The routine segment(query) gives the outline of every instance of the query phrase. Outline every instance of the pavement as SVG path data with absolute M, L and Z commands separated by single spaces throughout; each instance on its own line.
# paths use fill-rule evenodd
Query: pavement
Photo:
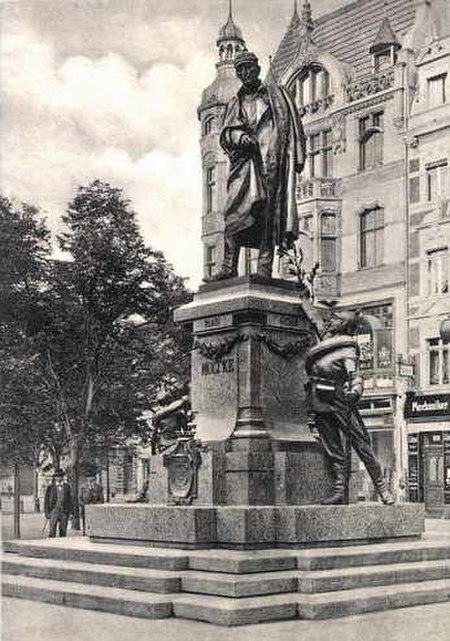
M 200 622 L 174 618 L 159 620 L 140 619 L 117 615 L 11 598 L 4 598 L 2 602 L 2 641 L 35 641 L 42 638 L 48 641 L 165 641 L 195 641 L 202 637 L 207 641 L 273 641 L 278 638 L 287 641 L 373 641 L 450 641 L 450 603 L 436 604 L 321 621 L 294 620 L 230 628 L 226 628 Z M 426 520 L 426 536 L 450 536 L 450 520 L 434 520 Z M 42 530 L 43 515 L 32 515 L 41 519 L 29 519 L 27 532 L 31 533 L 38 522 Z
M 225 628 L 200 622 L 177 619 L 150 620 L 133 618 L 117 615 L 9 598 L 4 598 L 2 610 L 2 641 L 36 641 L 41 638 L 47 641 L 158 641 L 197 641 L 200 637 L 208 641 L 272 641 L 279 639 L 285 641 L 372 641 L 388 640 L 393 641 L 449 641 L 450 631 L 450 603 L 423 606 L 322 621 L 293 620 L 284 622 L 253 625 L 236 628 Z
M 47 538 L 48 534 L 48 524 L 46 527 L 46 520 L 43 513 L 25 513 L 20 515 L 20 523 L 21 539 L 36 539 Z M 1 526 L 1 540 L 9 540 L 13 539 L 13 515 L 9 513 L 0 512 Z M 76 536 L 80 534 L 78 531 L 73 531 L 69 523 L 68 532 L 68 536 Z

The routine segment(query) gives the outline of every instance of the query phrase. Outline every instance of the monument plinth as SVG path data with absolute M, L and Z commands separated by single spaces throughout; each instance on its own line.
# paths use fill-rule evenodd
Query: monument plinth
M 248 549 L 274 547 L 303 547 L 419 536 L 423 530 L 423 505 L 386 506 L 374 503 L 333 506 L 319 505 L 333 487 L 327 460 L 320 444 L 315 440 L 306 424 L 304 382 L 306 378 L 304 366 L 306 353 L 314 340 L 314 327 L 301 303 L 294 283 L 252 276 L 204 285 L 191 302 L 176 311 L 175 320 L 193 325 L 191 396 L 196 426 L 195 442 L 180 438 L 174 450 L 150 458 L 149 505 L 103 505 L 88 511 L 89 534 L 93 539 L 171 547 Z
M 202 456 L 204 460 L 211 459 L 211 478 L 219 473 L 221 477 L 216 484 L 217 494 L 211 502 L 229 505 L 264 505 L 309 504 L 319 502 L 327 488 L 328 470 L 321 451 L 306 425 L 304 405 L 304 358 L 308 347 L 315 342 L 314 328 L 301 304 L 295 283 L 252 275 L 204 285 L 191 302 L 175 312 L 175 321 L 193 324 L 193 344 L 191 380 L 191 398 L 196 426 L 196 438 L 210 450 Z M 193 504 L 201 504 L 205 500 L 199 495 L 193 499 Z M 301 473 L 309 461 L 309 475 Z

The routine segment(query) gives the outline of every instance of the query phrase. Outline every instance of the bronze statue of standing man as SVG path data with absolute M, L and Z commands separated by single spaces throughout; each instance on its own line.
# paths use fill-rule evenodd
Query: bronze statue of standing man
M 222 267 L 215 280 L 225 279 L 237 276 L 240 247 L 259 248 L 257 272 L 260 276 L 271 277 L 275 246 L 289 247 L 298 234 L 298 222 L 295 197 L 296 174 L 302 171 L 305 160 L 305 138 L 299 115 L 291 96 L 285 88 L 271 82 L 264 83 L 259 79 L 260 69 L 257 57 L 246 50 L 237 55 L 234 65 L 242 86 L 228 105 L 220 138 L 220 143 L 230 160 L 227 199 L 224 212 L 225 226 L 225 247 Z

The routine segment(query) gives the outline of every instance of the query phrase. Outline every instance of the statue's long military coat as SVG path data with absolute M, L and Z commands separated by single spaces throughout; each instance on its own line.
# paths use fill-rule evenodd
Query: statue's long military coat
M 228 196 L 224 212 L 226 236 L 236 236 L 242 246 L 259 247 L 264 240 L 271 244 L 281 245 L 286 233 L 298 236 L 298 221 L 295 198 L 296 171 L 300 171 L 304 164 L 305 152 L 305 139 L 302 127 L 296 108 L 288 91 L 279 85 L 261 83 L 257 90 L 249 94 L 242 86 L 235 98 L 228 105 L 219 142 L 229 157 L 230 165 L 228 184 Z M 258 144 L 258 152 L 244 150 L 240 144 L 242 134 L 249 134 Z

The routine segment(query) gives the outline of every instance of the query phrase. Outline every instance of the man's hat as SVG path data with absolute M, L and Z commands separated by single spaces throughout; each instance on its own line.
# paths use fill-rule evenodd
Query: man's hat
M 257 56 L 253 53 L 246 50 L 237 54 L 234 61 L 234 66 L 236 70 L 241 66 L 245 64 L 255 64 L 259 66 L 259 62 Z
M 65 476 L 65 472 L 60 468 L 56 469 L 53 475 L 53 478 L 62 478 Z

